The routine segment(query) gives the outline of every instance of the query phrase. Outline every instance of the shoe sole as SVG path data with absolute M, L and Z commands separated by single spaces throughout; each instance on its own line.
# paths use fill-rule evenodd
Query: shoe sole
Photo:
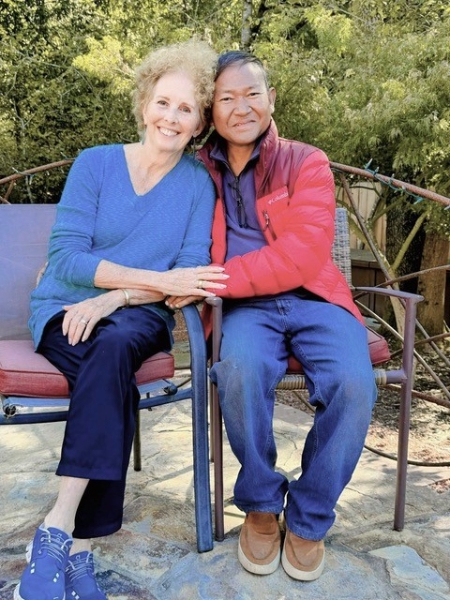
M 19 589 L 20 585 L 21 584 L 17 585 L 15 589 L 14 588 L 13 600 L 25 600 L 20 596 Z
M 20 586 L 20 582 L 16 587 L 14 591 L 13 598 L 13 600 L 25 600 L 20 594 L 19 590 Z M 66 598 L 65 593 L 62 599 L 63 600 L 67 599 Z
M 296 568 L 291 564 L 287 558 L 284 548 L 281 558 L 282 567 L 285 571 L 291 578 L 301 581 L 312 581 L 318 579 L 322 573 L 324 569 L 325 559 L 324 555 L 320 563 L 316 569 L 312 571 L 304 571 Z
M 259 564 L 251 562 L 243 552 L 239 542 L 238 549 L 238 559 L 243 568 L 249 572 L 258 575 L 268 575 L 273 573 L 278 567 L 280 563 L 280 558 L 281 552 L 279 551 L 275 558 L 270 563 L 266 564 Z

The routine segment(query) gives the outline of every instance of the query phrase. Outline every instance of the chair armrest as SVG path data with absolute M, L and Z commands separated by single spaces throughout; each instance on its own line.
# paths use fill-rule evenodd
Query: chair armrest
M 402 370 L 405 378 L 408 382 L 408 386 L 412 386 L 415 337 L 416 318 L 417 304 L 425 298 L 421 295 L 388 288 L 370 287 L 358 287 L 353 290 L 368 293 L 372 293 L 386 296 L 395 297 L 404 302 L 405 310 L 403 325 L 403 337 Z M 396 335 L 401 339 L 401 337 L 396 331 Z M 391 375 L 395 372 L 391 370 Z
M 404 322 L 404 352 L 410 356 L 411 362 L 414 351 L 414 341 L 416 318 L 417 304 L 425 299 L 424 297 L 418 294 L 396 290 L 391 288 L 369 287 L 357 287 L 352 289 L 357 292 L 372 293 L 396 298 L 403 301 L 405 307 Z
M 222 336 L 222 309 L 223 303 L 222 298 L 217 297 L 205 298 L 205 302 L 212 307 L 212 340 L 211 353 L 212 365 L 219 360 L 221 340 Z
M 404 300 L 408 300 L 415 304 L 419 302 L 424 300 L 424 297 L 418 294 L 396 290 L 390 288 L 372 287 L 353 287 L 353 291 L 359 292 L 372 293 L 389 296 L 396 297 Z
M 186 326 L 189 342 L 192 368 L 199 364 L 201 371 L 204 367 L 206 373 L 207 356 L 204 330 L 200 314 L 196 305 L 194 304 L 190 304 L 181 309 Z

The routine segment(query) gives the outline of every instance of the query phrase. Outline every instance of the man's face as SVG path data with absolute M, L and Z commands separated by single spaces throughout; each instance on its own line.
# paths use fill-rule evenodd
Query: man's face
M 267 90 L 263 72 L 258 65 L 251 63 L 246 64 L 236 63 L 226 68 L 216 80 L 214 99 L 212 110 L 213 123 L 217 131 L 230 145 L 253 148 L 256 140 L 268 128 L 274 108 L 275 98 L 275 92 L 273 88 Z

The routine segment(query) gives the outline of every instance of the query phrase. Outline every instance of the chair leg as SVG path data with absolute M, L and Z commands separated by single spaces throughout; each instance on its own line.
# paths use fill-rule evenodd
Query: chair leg
M 142 471 L 141 450 L 141 426 L 140 412 L 138 409 L 136 416 L 136 421 L 134 438 L 133 443 L 134 468 L 135 471 Z
M 214 385 L 210 379 L 209 384 L 209 414 L 211 415 L 210 434 L 210 462 L 214 464 L 214 441 L 215 433 L 214 428 L 215 430 L 214 423 Z
M 201 381 L 199 375 L 194 375 L 195 370 L 193 367 L 192 394 L 193 436 L 194 486 L 197 541 L 198 552 L 205 552 L 213 549 L 213 540 L 209 472 L 209 455 L 208 436 L 207 407 L 204 401 L 206 397 L 206 370 Z
M 214 463 L 214 484 L 215 526 L 215 539 L 220 542 L 224 540 L 224 508 L 223 473 L 223 440 L 222 417 L 219 401 L 217 388 L 213 383 L 210 387 L 211 440 L 211 459 Z M 211 365 L 220 360 L 220 350 L 222 335 L 222 299 L 219 298 L 207 299 L 212 308 L 212 348 Z
M 194 486 L 197 541 L 198 552 L 205 552 L 213 549 L 213 541 L 209 468 L 208 417 L 207 376 L 207 360 L 203 329 L 196 306 L 190 305 L 183 308 L 183 312 L 186 322 L 189 336 L 191 352 L 192 400 Z
M 400 404 L 399 427 L 398 448 L 397 457 L 397 474 L 394 519 L 394 530 L 398 531 L 402 531 L 404 527 L 406 496 L 406 489 L 408 452 L 411 402 L 411 395 L 408 389 L 408 382 L 404 382 L 401 387 L 401 399 Z
M 403 356 L 403 370 L 405 375 L 405 379 L 401 387 L 401 393 L 399 423 L 398 453 L 397 464 L 397 476 L 394 519 L 394 529 L 398 531 L 402 531 L 404 527 L 406 495 L 406 487 L 410 417 L 412 396 L 413 380 L 414 346 L 416 314 L 416 302 L 409 300 L 406 300 L 405 315 L 404 347 Z
M 212 423 L 211 427 L 213 442 L 214 470 L 214 491 L 215 539 L 220 542 L 224 540 L 224 497 L 223 474 L 223 440 L 222 417 L 219 403 L 217 390 L 216 386 L 212 386 Z

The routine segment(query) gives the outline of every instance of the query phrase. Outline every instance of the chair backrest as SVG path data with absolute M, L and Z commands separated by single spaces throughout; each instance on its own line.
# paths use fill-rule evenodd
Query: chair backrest
M 350 248 L 350 241 L 348 217 L 348 213 L 347 208 L 339 207 L 336 209 L 335 224 L 335 236 L 332 248 L 332 256 L 334 262 L 344 276 L 349 286 L 352 288 L 351 259 Z
M 50 232 L 55 219 L 56 205 L 18 204 L 19 205 L 0 204 L 0 339 L 30 339 L 30 333 L 27 324 L 30 312 L 29 305 L 29 297 L 36 284 L 36 278 L 39 270 L 45 262 L 47 255 Z
M 46 260 L 51 229 L 55 219 L 56 205 L 22 204 L 16 205 L 0 204 L 0 280 L 1 284 L 0 305 L 0 339 L 30 339 L 30 333 L 27 326 L 29 315 L 29 296 L 36 283 L 37 273 Z M 335 236 L 332 252 L 333 259 L 351 287 L 351 264 L 349 235 L 348 214 L 345 208 L 340 207 L 336 209 Z

